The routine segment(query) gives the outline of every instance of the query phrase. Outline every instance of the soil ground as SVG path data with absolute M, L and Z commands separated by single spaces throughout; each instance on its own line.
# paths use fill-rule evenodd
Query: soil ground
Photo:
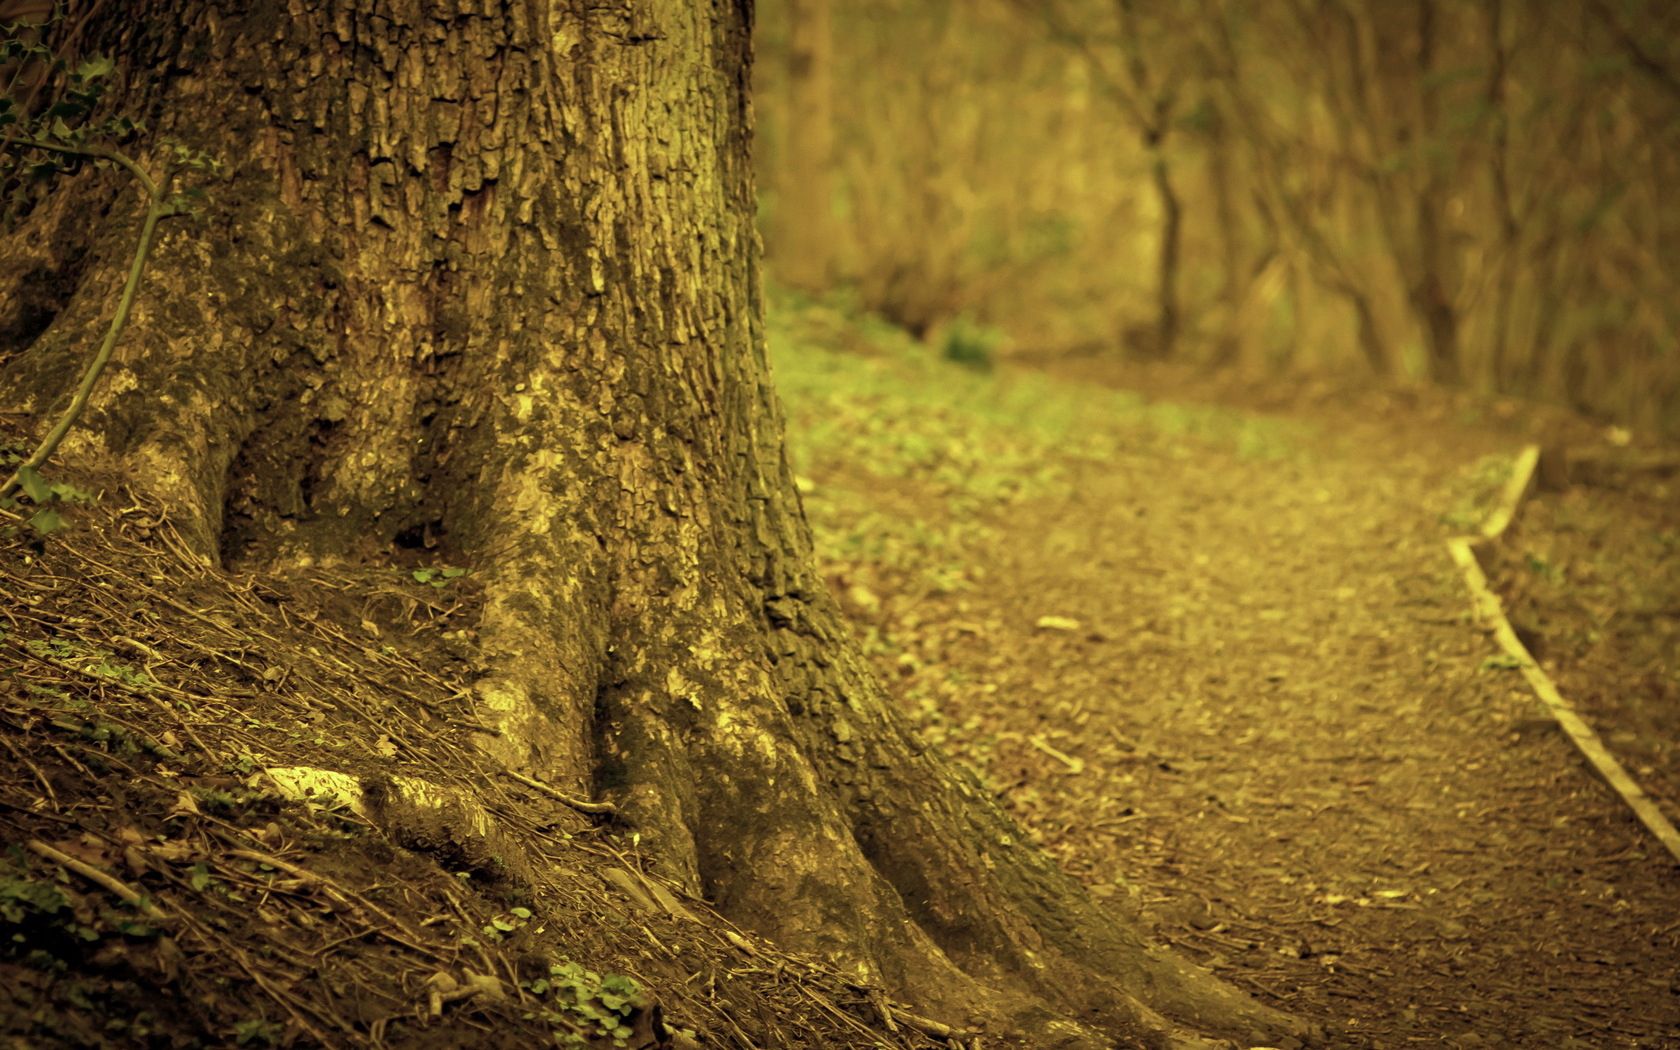
M 1606 734 L 1607 743 L 1669 814 L 1680 813 L 1680 581 L 1680 457 L 1625 455 L 1577 463 L 1567 489 L 1538 492 L 1525 508 L 1514 532 L 1498 548 L 1491 568 L 1514 625 L 1567 697 Z
M 1599 428 L 1531 410 L 1345 385 L 1206 381 L 1090 360 L 986 372 L 955 366 L 891 329 L 831 307 L 781 303 L 772 316 L 773 350 L 806 502 L 827 571 L 872 656 L 928 739 L 974 768 L 1039 841 L 1116 909 L 1142 910 L 1160 936 L 1271 1003 L 1331 1026 L 1333 1047 L 1680 1047 L 1680 872 L 1586 769 L 1476 624 L 1442 538 L 1470 528 L 1524 440 L 1563 440 L 1607 464 L 1661 462 L 1665 450 L 1605 447 Z M 499 776 L 459 746 L 473 674 L 474 579 L 414 552 L 414 565 L 277 575 L 213 572 L 186 556 L 145 498 L 126 498 L 120 478 L 77 477 L 99 500 L 65 509 L 71 528 L 40 541 L 21 531 L 0 542 L 0 983 L 0 1035 L 19 1046 L 507 1045 L 654 1046 L 793 1047 L 935 1047 L 913 1024 L 884 1025 L 882 1000 L 822 966 L 753 941 L 645 874 L 633 835 L 538 788 Z M 1667 474 L 1606 468 L 1532 502 L 1492 573 L 1562 686 L 1667 805 L 1676 798 L 1675 517 Z M 301 802 L 263 769 L 310 766 L 355 774 L 383 800 L 364 813 L 331 789 Z M 410 804 L 417 783 L 441 803 Z
M 1470 615 L 1468 595 L 1442 540 L 1471 528 L 1523 442 L 1544 438 L 1614 460 L 1598 429 L 1544 412 L 1433 395 L 1295 384 L 1237 387 L 1092 361 L 942 384 L 932 400 L 902 350 L 885 353 L 862 379 L 793 384 L 795 446 L 808 472 L 808 505 L 832 557 L 829 569 L 902 701 L 946 749 L 975 766 L 1038 840 L 1115 907 L 1143 906 L 1161 936 L 1273 1004 L 1333 1025 L 1333 1045 L 1352 1047 L 1680 1047 L 1680 869 L 1588 769 Z M 1628 765 L 1673 801 L 1678 714 L 1673 489 L 1612 484 L 1541 495 L 1501 559 L 1525 564 L 1538 544 L 1560 568 L 1519 600 L 1531 635 Z M 864 468 L 826 430 L 853 399 L 914 450 L 936 444 L 927 419 L 945 420 L 947 449 Z M 1037 462 L 1023 489 L 999 488 L 988 481 L 986 442 L 1006 463 Z M 911 555 L 862 540 L 906 515 L 920 522 Z M 1047 437 L 1042 417 L 1070 416 L 1073 425 Z M 895 402 L 882 376 L 899 376 L 906 392 Z M 1591 566 L 1591 589 L 1564 587 Z

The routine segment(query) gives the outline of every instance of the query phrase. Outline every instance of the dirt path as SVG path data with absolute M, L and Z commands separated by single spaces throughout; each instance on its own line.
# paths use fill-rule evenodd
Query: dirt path
M 1434 419 L 1354 419 L 1288 425 L 1284 447 L 1256 451 L 1228 440 L 1140 433 L 1119 456 L 1075 463 L 1065 492 L 1003 513 L 968 591 L 889 597 L 880 629 L 913 640 L 887 662 L 912 708 L 937 702 L 946 747 L 975 763 L 1039 838 L 1101 894 L 1145 907 L 1162 935 L 1268 999 L 1339 1026 L 1338 1047 L 1680 1047 L 1680 874 L 1582 763 L 1468 617 L 1468 599 L 1442 544 L 1450 477 L 1501 441 Z

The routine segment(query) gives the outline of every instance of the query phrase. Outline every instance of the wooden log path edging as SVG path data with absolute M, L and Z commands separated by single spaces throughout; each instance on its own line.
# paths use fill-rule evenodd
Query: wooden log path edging
M 1520 452 L 1498 502 L 1475 535 L 1453 537 L 1446 542 L 1452 557 L 1460 568 L 1473 597 L 1477 616 L 1490 627 L 1497 643 L 1516 664 L 1541 702 L 1601 779 L 1623 800 L 1645 827 L 1660 841 L 1676 861 L 1680 861 L 1680 833 L 1614 756 L 1606 748 L 1597 733 L 1576 713 L 1516 634 L 1504 612 L 1503 601 L 1491 589 L 1474 550 L 1497 541 L 1509 527 L 1521 502 L 1533 487 L 1540 456 L 1538 446 L 1529 445 Z

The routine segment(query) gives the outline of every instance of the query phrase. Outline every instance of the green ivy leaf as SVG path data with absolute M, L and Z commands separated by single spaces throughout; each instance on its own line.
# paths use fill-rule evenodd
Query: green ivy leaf
M 24 466 L 17 471 L 20 486 L 33 502 L 39 505 L 44 505 L 52 498 L 52 485 L 44 479 L 34 467 Z
M 640 985 L 632 978 L 619 974 L 607 974 L 600 982 L 602 989 L 629 998 L 639 997 L 641 993 Z
M 85 60 L 77 68 L 76 75 L 84 80 L 94 80 L 111 74 L 114 70 L 114 61 L 108 56 L 99 55 Z

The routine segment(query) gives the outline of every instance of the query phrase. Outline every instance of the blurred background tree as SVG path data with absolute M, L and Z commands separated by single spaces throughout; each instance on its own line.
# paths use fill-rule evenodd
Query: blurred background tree
M 1680 198 L 1665 190 L 1680 177 L 1680 7 L 1660 0 L 1278 0 L 854 0 L 762 0 L 758 31 L 759 182 L 772 275 L 808 291 L 845 288 L 861 306 L 928 338 L 960 319 L 1007 332 L 1007 346 L 1040 353 L 1105 352 L 1206 367 L 1365 372 L 1551 400 L 1640 427 L 1680 434 Z

